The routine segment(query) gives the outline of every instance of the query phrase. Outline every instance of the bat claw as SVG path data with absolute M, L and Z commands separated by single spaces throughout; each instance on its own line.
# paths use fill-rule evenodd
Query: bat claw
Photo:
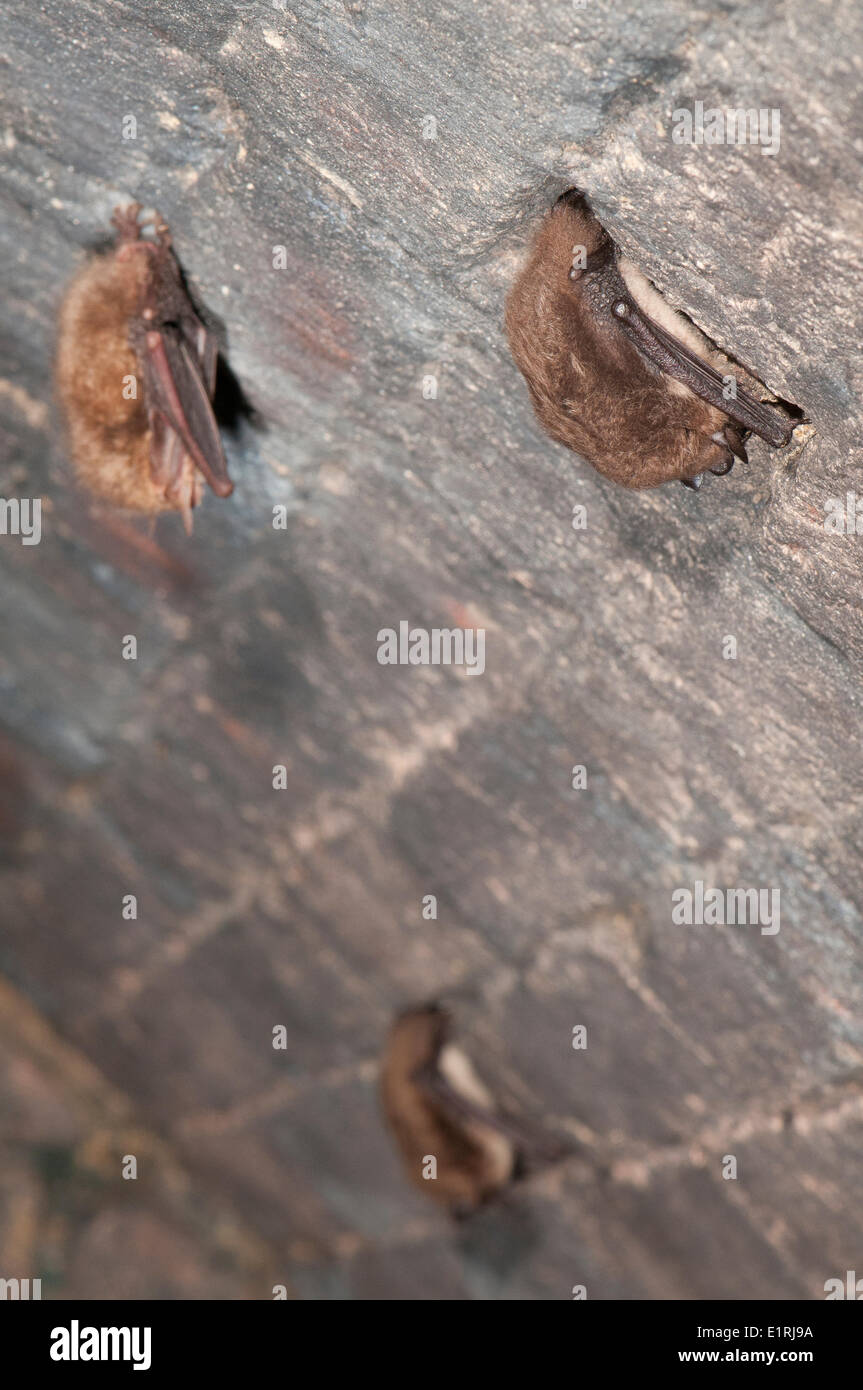
M 685 487 L 691 490 L 697 490 L 701 488 L 703 482 L 704 474 L 703 473 L 695 475 L 692 479 L 685 478 L 680 480 Z
M 152 221 L 155 236 L 160 245 L 167 248 L 171 247 L 173 239 L 168 226 L 164 219 L 158 211 L 154 210 Z

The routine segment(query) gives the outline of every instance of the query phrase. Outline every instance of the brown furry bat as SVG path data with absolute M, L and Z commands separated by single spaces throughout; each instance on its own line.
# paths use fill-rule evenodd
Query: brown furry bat
M 199 503 L 205 479 L 217 496 L 226 497 L 233 491 L 212 406 L 218 353 L 217 342 L 199 318 L 185 289 L 165 222 L 155 215 L 155 240 L 141 238 L 140 205 L 116 209 L 112 221 L 119 234 L 115 251 L 95 258 L 74 277 L 61 308 L 56 367 L 57 387 L 67 420 L 71 450 L 79 480 L 92 494 L 117 506 L 151 514 L 179 510 L 190 532 L 192 508 Z
M 469 1214 L 526 1171 L 531 1161 L 547 1163 L 563 1157 L 567 1150 L 554 1140 L 537 1141 L 495 1112 L 492 1099 L 464 1053 L 450 1042 L 451 1022 L 448 1013 L 438 1005 L 430 1004 L 406 1010 L 395 1021 L 388 1036 L 381 1064 L 380 1093 L 383 1111 L 398 1145 L 408 1177 L 424 1192 L 460 1218 Z M 430 1158 L 436 1159 L 436 1177 L 422 1176 Z
M 649 488 L 673 479 L 698 488 L 705 472 L 729 473 L 736 457 L 747 462 L 743 439 L 751 431 L 777 447 L 789 441 L 794 423 L 738 386 L 735 373 L 686 318 L 674 312 L 641 274 L 622 257 L 578 190 L 571 190 L 559 199 L 539 228 L 527 262 L 508 296 L 505 326 L 513 355 L 527 382 L 535 412 L 550 435 L 584 457 L 601 473 L 628 488 Z

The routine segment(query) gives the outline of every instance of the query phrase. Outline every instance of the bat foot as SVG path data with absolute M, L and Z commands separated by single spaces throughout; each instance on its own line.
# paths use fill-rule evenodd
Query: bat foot
M 703 473 L 695 475 L 692 479 L 685 478 L 680 480 L 682 482 L 683 486 L 691 490 L 696 490 L 700 489 L 703 483 L 704 475 Z
M 124 207 L 120 206 L 115 208 L 111 220 L 113 226 L 117 229 L 121 243 L 132 243 L 140 241 L 143 229 L 148 226 L 153 226 L 155 240 L 160 247 L 171 248 L 172 238 L 167 224 L 157 210 L 153 210 L 153 214 L 140 221 L 143 205 L 137 201 Z
M 142 205 L 136 201 L 124 207 L 119 206 L 114 209 L 111 222 L 118 232 L 121 241 L 137 241 L 140 237 L 141 228 L 139 224 L 139 217 L 142 210 Z

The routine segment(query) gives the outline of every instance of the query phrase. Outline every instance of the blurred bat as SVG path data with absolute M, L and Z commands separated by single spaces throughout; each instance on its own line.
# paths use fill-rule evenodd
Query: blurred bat
M 505 327 L 514 359 L 525 377 L 537 417 L 551 436 L 578 453 L 604 475 L 629 488 L 648 488 L 676 478 L 693 488 L 700 487 L 705 472 L 728 474 L 737 458 L 748 462 L 743 438 L 751 431 L 776 447 L 789 442 L 795 423 L 745 390 L 730 367 L 685 317 L 675 312 L 618 249 L 596 218 L 582 193 L 573 189 L 561 196 L 540 225 L 527 262 L 508 295 Z
M 116 248 L 86 264 L 69 286 L 60 313 L 56 371 L 58 390 L 67 420 L 71 449 L 79 480 L 93 494 L 117 506 L 147 513 L 180 510 L 187 531 L 191 530 L 192 510 L 201 499 L 204 479 L 219 498 L 233 491 L 212 406 L 218 355 L 218 343 L 198 315 L 185 288 L 166 224 L 154 215 L 155 240 L 141 237 L 140 203 L 116 209 L 112 221 L 118 233 Z
M 450 1042 L 450 1017 L 439 1005 L 431 1004 L 405 1011 L 395 1021 L 388 1036 L 381 1064 L 380 1093 L 383 1111 L 398 1146 L 408 1177 L 426 1194 L 460 1217 L 469 1214 L 521 1175 L 526 1160 L 533 1155 L 549 1162 L 563 1155 L 564 1150 L 557 1145 L 541 1145 L 495 1111 L 492 1098 L 476 1074 L 467 1056 Z M 435 1159 L 436 1176 L 424 1177 L 430 1159 Z

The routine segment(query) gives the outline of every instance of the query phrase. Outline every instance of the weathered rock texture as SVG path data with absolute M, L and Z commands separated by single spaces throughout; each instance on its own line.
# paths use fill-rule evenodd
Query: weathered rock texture
M 407 0 L 123 3 L 5 0 L 2 25 L 2 496 L 44 497 L 42 544 L 0 536 L 4 1039 L 2 1275 L 40 1275 L 66 1295 L 266 1297 L 277 1280 L 301 1298 L 568 1299 L 578 1283 L 594 1298 L 822 1298 L 824 1280 L 861 1266 L 863 1091 L 861 803 L 862 538 L 824 530 L 825 504 L 859 485 L 863 254 L 863 14 L 855 3 L 716 4 L 460 0 L 439 9 Z M 624 248 L 700 326 L 811 417 L 817 433 L 798 458 L 752 443 L 750 466 L 701 490 L 627 495 L 540 435 L 502 335 L 502 302 L 534 216 L 567 182 L 582 185 Z M 203 506 L 191 541 L 173 517 L 148 525 L 92 510 L 72 484 L 51 397 L 52 336 L 61 289 L 120 201 L 135 197 L 162 209 L 193 287 L 226 325 L 229 361 L 258 418 L 240 425 L 229 450 L 235 497 Z M 377 1114 L 375 1057 L 395 1009 L 431 996 L 451 1002 L 477 1066 L 508 1110 L 578 1140 L 578 1154 L 459 1230 L 408 1188 Z M 405 619 L 424 627 L 477 623 L 488 631 L 485 675 L 378 665 L 376 633 Z M 781 931 L 672 924 L 670 894 L 696 882 L 781 889 Z M 781 110 L 781 150 L 674 145 L 671 112 L 694 103 Z M 126 1153 L 140 1155 L 137 1183 L 118 1177 Z M 438 920 L 422 920 L 423 895 L 438 895 Z M 125 894 L 138 896 L 138 921 L 121 919 Z M 124 635 L 137 636 L 138 661 L 120 658 Z M 588 1025 L 587 1051 L 570 1047 L 575 1025 Z M 288 791 L 271 789 L 275 764 L 287 766 Z M 573 765 L 587 767 L 587 789 L 571 790 Z M 725 1154 L 737 1156 L 737 1181 L 720 1176 Z

